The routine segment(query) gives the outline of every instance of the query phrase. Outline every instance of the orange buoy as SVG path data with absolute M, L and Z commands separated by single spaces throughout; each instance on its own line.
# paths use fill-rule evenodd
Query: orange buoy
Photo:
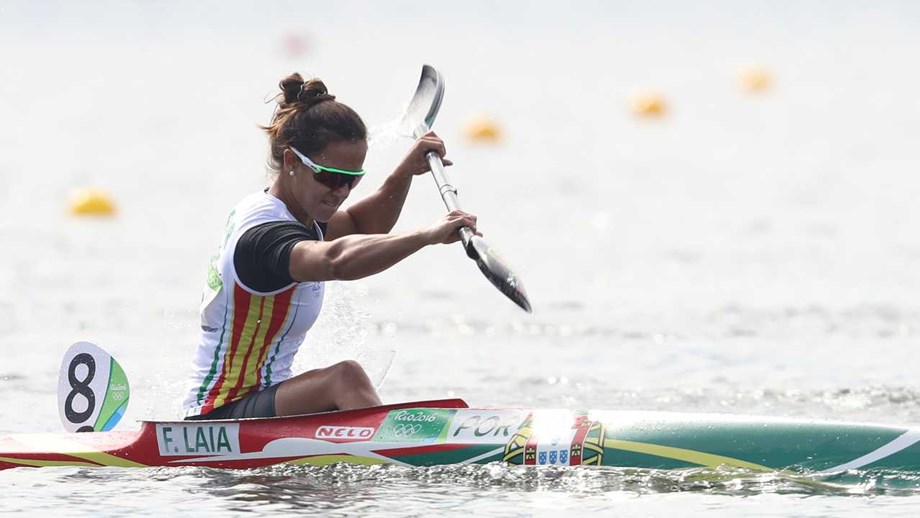
M 468 140 L 475 142 L 496 142 L 502 139 L 502 133 L 496 121 L 490 117 L 484 115 L 480 115 L 469 120 L 464 127 L 464 134 Z
M 663 96 L 659 93 L 651 91 L 641 91 L 632 95 L 629 100 L 629 106 L 634 115 L 642 117 L 660 117 L 666 114 L 667 110 L 667 104 Z
M 738 84 L 743 91 L 750 93 L 758 93 L 763 92 L 769 89 L 772 82 L 771 74 L 764 68 L 760 66 L 749 66 L 740 70 L 737 76 Z

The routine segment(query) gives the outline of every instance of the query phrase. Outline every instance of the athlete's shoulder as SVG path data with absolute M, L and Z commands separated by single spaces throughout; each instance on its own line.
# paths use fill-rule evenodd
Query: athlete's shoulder
M 261 223 L 273 221 L 292 222 L 297 221 L 281 200 L 264 191 L 258 191 L 245 197 L 235 206 L 234 211 L 239 222 Z

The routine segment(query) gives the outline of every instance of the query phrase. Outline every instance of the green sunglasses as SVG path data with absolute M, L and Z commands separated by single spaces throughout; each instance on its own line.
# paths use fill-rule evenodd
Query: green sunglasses
M 315 174 L 314 178 L 320 183 L 333 189 L 337 189 L 343 186 L 347 185 L 350 189 L 354 187 L 365 173 L 365 170 L 356 171 L 352 171 L 329 167 L 318 165 L 305 155 L 292 146 L 289 146 L 292 152 L 301 160 L 303 164 L 313 170 Z

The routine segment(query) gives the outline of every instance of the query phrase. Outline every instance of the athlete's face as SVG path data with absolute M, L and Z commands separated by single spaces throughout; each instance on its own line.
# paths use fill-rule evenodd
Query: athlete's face
M 338 187 L 333 188 L 319 181 L 314 170 L 295 158 L 294 167 L 295 175 L 290 178 L 292 185 L 291 191 L 301 208 L 312 218 L 321 222 L 327 222 L 350 194 L 353 187 L 349 182 L 344 182 Z M 329 143 L 321 152 L 311 154 L 309 159 L 321 166 L 348 171 L 362 171 L 368 148 L 366 140 L 358 141 L 341 141 Z

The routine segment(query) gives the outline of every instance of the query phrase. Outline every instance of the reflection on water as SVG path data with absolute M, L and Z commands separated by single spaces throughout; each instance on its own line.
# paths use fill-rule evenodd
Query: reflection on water
M 532 504 L 549 493 L 557 506 L 577 506 L 581 509 L 602 509 L 612 495 L 648 496 L 681 493 L 735 497 L 753 497 L 769 494 L 797 497 L 828 497 L 911 496 L 920 491 L 920 475 L 895 472 L 853 471 L 823 480 L 782 473 L 761 473 L 733 468 L 707 468 L 666 471 L 606 468 L 510 466 L 494 464 L 411 468 L 392 466 L 357 466 L 338 464 L 321 467 L 283 466 L 240 471 L 192 468 L 45 470 L 43 488 L 50 494 L 68 492 L 71 502 L 108 501 L 119 498 L 130 501 L 136 493 L 169 494 L 168 504 L 177 507 L 206 505 L 212 511 L 253 511 L 264 512 L 307 511 L 332 515 L 351 515 L 372 512 L 390 515 L 427 510 L 487 512 L 498 497 L 504 511 L 491 508 L 494 515 L 513 515 L 516 508 L 537 511 Z M 13 480 L 6 474 L 1 474 L 0 482 Z M 155 508 L 145 514 L 156 514 Z

